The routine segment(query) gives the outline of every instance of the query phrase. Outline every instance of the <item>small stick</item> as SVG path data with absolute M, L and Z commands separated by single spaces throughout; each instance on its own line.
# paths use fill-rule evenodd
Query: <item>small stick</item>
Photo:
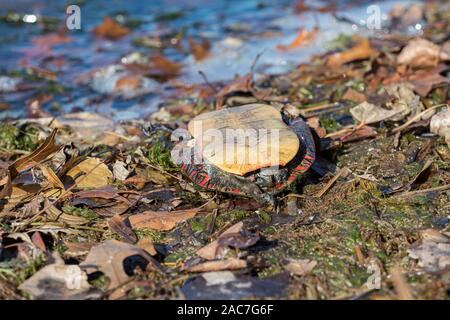
M 218 92 L 217 88 L 213 85 L 211 83 L 208 79 L 206 75 L 203 71 L 199 70 L 201 71 L 198 71 L 198 72 L 205 82 L 214 92 L 214 94 L 218 94 Z
M 441 105 L 437 105 L 423 111 L 413 117 L 402 125 L 392 130 L 392 133 L 401 132 L 411 124 L 419 120 L 423 115 L 427 114 L 436 109 L 444 106 L 448 106 L 448 104 L 439 104 Z
M 433 192 L 446 191 L 444 190 L 450 189 L 450 184 L 447 184 L 447 185 L 431 188 L 427 189 L 412 191 L 401 193 L 396 196 L 398 197 L 402 197 L 415 195 L 424 193 Z
M 344 174 L 348 174 L 350 170 L 347 167 L 343 167 L 335 174 L 333 178 L 329 180 L 327 184 L 315 195 L 313 196 L 319 198 L 323 196 L 331 187 L 338 179 L 340 177 L 344 175 Z

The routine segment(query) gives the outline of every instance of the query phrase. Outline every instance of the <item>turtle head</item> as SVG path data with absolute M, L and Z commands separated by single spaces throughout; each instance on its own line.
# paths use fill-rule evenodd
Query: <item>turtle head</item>
M 294 105 L 290 104 L 287 104 L 281 108 L 281 112 L 284 119 L 289 120 L 291 120 L 299 117 L 300 116 L 300 112 L 299 111 Z

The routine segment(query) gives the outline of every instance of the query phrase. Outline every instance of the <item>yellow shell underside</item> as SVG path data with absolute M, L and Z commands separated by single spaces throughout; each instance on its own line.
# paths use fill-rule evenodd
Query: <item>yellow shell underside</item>
M 238 107 L 226 108 L 216 111 L 202 114 L 192 119 L 188 126 L 189 131 L 202 151 L 204 159 L 223 170 L 234 174 L 241 175 L 263 168 L 279 165 L 283 166 L 293 159 L 299 148 L 300 143 L 296 134 L 282 120 L 280 111 L 269 105 L 261 104 L 250 104 Z

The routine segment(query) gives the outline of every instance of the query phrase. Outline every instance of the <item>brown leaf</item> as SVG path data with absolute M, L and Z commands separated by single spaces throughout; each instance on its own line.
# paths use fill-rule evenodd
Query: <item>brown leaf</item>
M 113 40 L 116 40 L 124 36 L 128 35 L 131 31 L 129 28 L 125 27 L 122 26 L 112 19 L 108 17 L 105 17 L 102 23 L 93 29 L 92 32 L 97 36 Z
M 195 216 L 199 212 L 199 208 L 195 208 L 193 209 L 182 210 L 174 211 L 146 211 L 140 214 L 130 216 L 129 221 L 133 228 L 143 229 L 144 228 L 154 229 L 156 230 L 165 231 L 173 229 L 177 224 L 189 219 Z
M 376 52 L 372 48 L 368 39 L 357 39 L 360 41 L 356 45 L 349 49 L 343 52 L 335 53 L 328 57 L 327 63 L 328 67 L 337 68 L 346 63 L 357 60 L 367 59 L 375 56 Z
M 229 94 L 235 92 L 252 92 L 253 78 L 251 73 L 250 73 L 246 75 L 238 78 L 223 88 L 217 93 L 216 98 L 216 110 L 220 109 L 223 105 L 224 97 Z
M 113 177 L 112 173 L 106 165 L 99 160 L 101 159 L 89 157 L 84 160 L 69 170 L 66 175 L 66 182 L 71 183 L 75 182 L 79 188 L 101 188 L 107 186 L 112 178 Z
M 428 40 L 421 38 L 417 38 L 409 41 L 406 47 L 405 46 L 397 57 L 397 63 L 412 66 L 410 67 L 421 68 L 433 67 L 437 66 L 440 60 L 440 47 L 436 45 Z
M 202 39 L 201 43 L 197 43 L 192 37 L 189 37 L 188 40 L 191 50 L 192 55 L 194 56 L 195 60 L 199 61 L 202 60 L 208 56 L 209 52 L 211 46 L 209 41 L 206 39 Z
M 124 265 L 124 260 L 132 256 L 139 256 L 146 260 L 146 263 L 151 265 L 156 271 L 163 272 L 162 268 L 157 261 L 146 252 L 137 246 L 115 240 L 108 240 L 92 248 L 85 260 L 80 265 L 81 268 L 85 269 L 88 274 L 99 272 L 104 273 L 110 280 L 108 288 L 111 289 L 115 289 L 130 279 L 130 276 L 125 272 Z M 144 266 L 140 264 L 141 269 Z
M 47 180 L 53 188 L 65 189 L 63 184 L 59 178 L 54 172 L 52 169 L 44 165 L 41 165 L 39 166 L 43 174 Z
M 216 255 L 220 246 L 218 240 L 216 240 L 203 247 L 197 251 L 197 255 L 207 260 L 211 260 L 216 259 Z M 238 233 L 242 230 L 243 226 L 243 222 L 239 222 L 229 228 L 222 233 L 221 236 L 223 236 L 229 234 Z
M 285 266 L 285 270 L 293 274 L 300 276 L 304 276 L 311 272 L 313 268 L 317 265 L 317 262 L 314 260 L 303 259 L 305 260 L 292 260 L 286 265 Z
M 450 84 L 450 78 L 442 76 L 440 73 L 447 69 L 446 65 L 441 64 L 431 70 L 414 74 L 408 77 L 409 82 L 413 83 L 414 90 L 424 98 L 432 89 L 434 85 L 443 84 Z
M 137 242 L 137 237 L 130 227 L 126 225 L 123 218 L 119 215 L 115 215 L 108 221 L 108 225 L 110 229 L 119 235 L 125 242 L 133 244 Z
M 289 50 L 294 49 L 302 45 L 309 43 L 316 38 L 317 35 L 319 30 L 318 28 L 314 28 L 313 30 L 309 32 L 303 28 L 298 32 L 298 33 L 296 37 L 290 44 L 286 45 L 277 45 L 276 48 L 281 51 L 285 51 Z
M 143 238 L 138 241 L 137 246 L 144 250 L 148 253 L 153 256 L 157 255 L 157 252 L 155 248 L 151 239 L 149 238 Z
M 353 101 L 359 103 L 366 101 L 366 97 L 364 94 L 357 91 L 351 88 L 348 88 L 348 89 L 342 97 L 342 100 L 348 100 Z
M 149 58 L 151 66 L 149 71 L 145 72 L 147 76 L 158 79 L 165 80 L 169 79 L 178 75 L 181 69 L 181 65 L 161 55 L 156 55 Z
M 226 270 L 235 270 L 242 269 L 247 267 L 247 261 L 235 258 L 231 258 L 229 259 L 214 261 L 208 261 L 188 268 L 186 271 L 191 272 L 212 272 Z
M 73 195 L 73 198 L 98 198 L 110 200 L 115 200 L 123 202 L 128 204 L 131 205 L 130 201 L 124 197 L 119 194 L 118 190 L 113 187 L 113 186 L 108 185 L 101 188 L 96 189 L 92 190 L 87 190 L 78 192 Z
M 10 196 L 13 190 L 13 180 L 21 173 L 25 171 L 30 169 L 49 157 L 51 155 L 57 152 L 60 148 L 60 146 L 55 144 L 54 142 L 57 131 L 55 128 L 50 135 L 37 149 L 30 154 L 26 156 L 19 159 L 12 164 L 8 168 L 8 172 L 7 181 L 4 186 L 0 193 L 0 199 Z

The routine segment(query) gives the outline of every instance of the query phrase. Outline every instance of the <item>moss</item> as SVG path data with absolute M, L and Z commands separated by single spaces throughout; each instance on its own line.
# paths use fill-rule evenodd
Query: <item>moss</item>
M 24 129 L 21 129 L 15 126 L 8 124 L 0 124 L 0 148 L 8 150 L 14 150 L 31 151 L 37 148 L 39 142 L 38 133 L 38 129 L 31 127 L 24 127 Z
M 174 252 L 167 256 L 164 260 L 164 262 L 169 263 L 174 263 L 183 262 L 190 258 L 194 256 L 196 250 L 192 248 L 180 248 L 180 249 Z
M 150 238 L 154 243 L 160 242 L 164 239 L 165 235 L 163 232 L 151 229 L 133 229 L 138 238 L 139 239 Z
M 150 163 L 155 166 L 165 171 L 170 172 L 177 171 L 180 169 L 173 162 L 171 158 L 171 152 L 165 146 L 162 142 L 155 141 L 152 145 L 148 151 L 147 157 Z
M 72 206 L 65 206 L 61 209 L 64 213 L 77 216 L 82 217 L 91 221 L 94 221 L 98 219 L 98 217 L 96 213 L 90 209 Z
M 341 129 L 342 127 L 342 125 L 338 123 L 335 119 L 329 118 L 321 118 L 320 121 L 321 125 L 325 128 L 327 132 L 332 133 L 330 132 L 335 132 Z

